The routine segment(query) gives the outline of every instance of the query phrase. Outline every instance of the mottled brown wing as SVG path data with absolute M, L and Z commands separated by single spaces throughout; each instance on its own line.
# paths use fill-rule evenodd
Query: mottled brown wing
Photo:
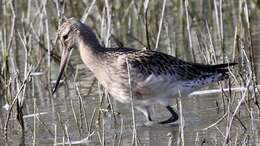
M 181 80 L 185 81 L 187 80 L 191 80 L 205 76 L 217 72 L 210 65 L 206 65 L 190 63 L 181 60 L 169 55 L 163 53 L 152 51 L 139 51 L 128 55 L 129 63 L 131 66 L 131 71 L 132 69 L 134 73 L 139 73 L 143 74 L 143 77 L 146 78 L 153 74 L 155 76 L 171 76 L 177 80 L 179 81 Z

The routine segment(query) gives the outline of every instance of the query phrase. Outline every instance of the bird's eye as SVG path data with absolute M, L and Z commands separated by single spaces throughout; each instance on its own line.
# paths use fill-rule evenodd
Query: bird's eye
M 65 36 L 64 34 L 63 38 L 62 36 L 63 40 L 66 40 L 68 37 L 67 33 Z

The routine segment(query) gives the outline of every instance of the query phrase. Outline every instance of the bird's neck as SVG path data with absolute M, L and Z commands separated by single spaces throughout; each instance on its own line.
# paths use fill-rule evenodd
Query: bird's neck
M 98 38 L 91 38 L 81 37 L 79 43 L 79 48 L 81 57 L 85 65 L 92 71 L 97 67 L 100 62 L 99 56 L 100 52 L 104 49 L 99 43 L 97 39 Z

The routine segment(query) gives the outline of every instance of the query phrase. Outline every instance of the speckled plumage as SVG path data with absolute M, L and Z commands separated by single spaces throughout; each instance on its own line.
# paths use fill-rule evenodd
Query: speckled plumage
M 172 119 L 161 122 L 162 123 L 168 123 L 177 120 L 178 116 L 169 105 L 170 104 L 169 100 L 181 94 L 183 96 L 188 94 L 195 90 L 213 83 L 224 79 L 228 76 L 226 67 L 234 65 L 234 63 L 229 64 L 211 65 L 206 65 L 186 62 L 172 56 L 160 52 L 152 51 L 143 51 L 130 48 L 106 48 L 100 45 L 94 33 L 90 28 L 90 27 L 80 22 L 73 19 L 69 19 L 62 24 L 58 32 L 61 36 L 64 47 L 65 56 L 71 48 L 79 48 L 80 54 L 83 61 L 86 65 L 94 74 L 98 80 L 108 91 L 115 99 L 123 103 L 129 103 L 131 100 L 130 95 L 128 67 L 130 72 L 131 86 L 134 103 L 138 110 L 144 113 L 147 119 L 151 121 L 150 113 L 147 107 L 153 104 L 159 103 L 165 106 L 172 114 Z M 62 66 L 60 72 L 59 79 L 63 70 Z M 66 56 L 64 59 L 61 60 L 67 60 Z M 60 64 L 64 66 L 64 62 Z

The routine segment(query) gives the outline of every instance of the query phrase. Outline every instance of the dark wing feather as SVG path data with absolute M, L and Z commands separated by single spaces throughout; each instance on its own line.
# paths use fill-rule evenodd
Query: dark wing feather
M 152 74 L 156 76 L 165 75 L 169 75 L 173 76 L 178 80 L 191 80 L 205 77 L 210 76 L 217 73 L 223 73 L 223 74 L 228 71 L 225 67 L 231 66 L 236 64 L 234 63 L 226 64 L 210 65 L 206 65 L 194 63 L 191 63 L 177 59 L 177 58 L 160 52 L 150 51 L 139 51 L 135 52 L 132 52 L 127 55 L 132 69 L 137 70 L 134 72 L 140 72 L 147 77 Z

